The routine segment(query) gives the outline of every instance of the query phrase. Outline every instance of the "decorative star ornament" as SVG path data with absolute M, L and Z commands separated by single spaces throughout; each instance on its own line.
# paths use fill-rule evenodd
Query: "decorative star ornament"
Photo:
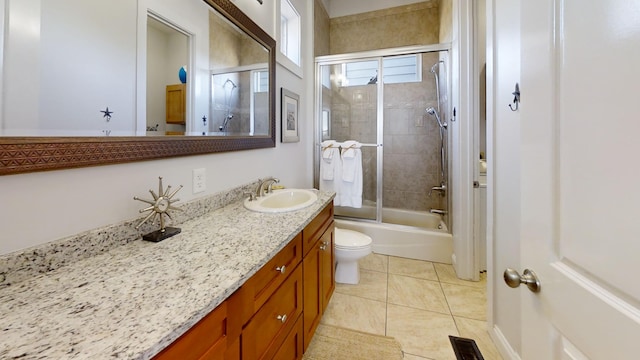
M 148 212 L 150 213 L 134 228 L 138 229 L 151 218 L 153 223 L 159 216 L 160 222 L 160 229 L 143 236 L 143 239 L 149 241 L 158 242 L 181 232 L 181 228 L 165 227 L 164 215 L 171 219 L 170 209 L 180 211 L 182 210 L 171 205 L 180 200 L 178 199 L 172 199 L 183 186 L 181 184 L 176 190 L 171 193 L 171 188 L 170 184 L 164 191 L 162 181 L 162 177 L 159 177 L 158 195 L 152 190 L 148 190 L 154 199 L 151 200 L 134 197 L 133 199 L 149 204 L 150 206 L 138 211 L 141 213 Z
M 104 118 L 106 118 L 106 120 L 108 123 L 111 119 L 111 115 L 113 112 L 114 111 L 110 111 L 108 107 L 105 108 L 107 109 L 99 111 L 102 112 L 104 114 L 103 117 Z

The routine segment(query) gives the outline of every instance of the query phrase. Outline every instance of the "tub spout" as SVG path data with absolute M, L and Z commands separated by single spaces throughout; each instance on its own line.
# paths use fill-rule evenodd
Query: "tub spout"
M 430 209 L 429 212 L 433 214 L 436 214 L 443 215 L 443 216 L 447 214 L 447 211 L 439 209 Z

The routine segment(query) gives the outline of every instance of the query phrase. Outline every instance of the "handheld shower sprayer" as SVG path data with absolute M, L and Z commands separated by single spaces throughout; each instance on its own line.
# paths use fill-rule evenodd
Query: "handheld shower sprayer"
M 438 113 L 434 107 L 430 107 L 425 110 L 427 113 L 428 114 L 435 117 L 440 128 L 446 129 L 447 127 L 447 123 L 444 123 L 442 122 Z

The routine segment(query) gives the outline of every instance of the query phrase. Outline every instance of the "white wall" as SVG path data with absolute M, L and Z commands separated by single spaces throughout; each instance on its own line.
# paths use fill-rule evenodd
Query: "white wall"
M 99 136 L 106 127 L 114 131 L 128 131 L 130 135 L 134 128 L 136 47 L 135 30 L 136 4 L 127 0 L 113 0 L 100 7 L 96 3 L 79 0 L 59 0 L 54 3 L 40 0 L 10 1 L 7 6 L 9 19 L 5 34 L 6 42 L 5 60 L 3 72 L 4 80 L 3 102 L 4 134 L 16 134 L 12 131 L 20 128 L 19 134 L 58 134 L 59 130 L 72 127 L 90 135 Z M 106 125 L 100 111 L 108 107 L 115 111 L 111 123 Z M 99 39 L 100 47 L 95 46 L 95 39 Z M 87 15 L 83 17 L 76 16 L 79 12 Z M 34 95 L 27 98 L 24 93 Z M 71 57 L 69 49 L 74 49 Z M 50 69 L 62 69 L 57 72 Z
M 271 175 L 281 178 L 281 183 L 289 187 L 312 187 L 312 123 L 313 79 L 312 4 L 300 1 L 304 8 L 299 10 L 304 14 L 303 29 L 304 79 L 299 78 L 278 66 L 276 78 L 277 102 L 276 121 L 277 146 L 273 148 L 167 159 L 124 164 L 5 176 L 0 176 L 0 228 L 4 230 L 0 236 L 0 255 L 68 236 L 87 230 L 139 217 L 141 203 L 133 200 L 133 196 L 148 196 L 148 189 L 157 189 L 157 176 L 163 176 L 165 185 L 185 185 L 177 196 L 184 203 L 195 198 L 192 192 L 192 169 L 205 167 L 207 191 L 196 196 L 204 196 L 256 180 L 260 177 Z M 300 95 L 301 107 L 300 129 L 301 141 L 297 143 L 280 144 L 280 90 L 282 86 Z M 265 1 L 261 9 L 254 10 L 275 14 L 275 2 Z M 261 6 L 253 1 L 246 6 Z M 272 17 L 269 22 L 273 25 L 274 21 Z

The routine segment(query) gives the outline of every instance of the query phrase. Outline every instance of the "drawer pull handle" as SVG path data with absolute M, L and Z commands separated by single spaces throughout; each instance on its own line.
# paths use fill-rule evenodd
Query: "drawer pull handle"
M 275 270 L 283 274 L 285 273 L 286 267 L 287 266 L 283 265 L 279 267 L 278 268 L 277 266 Z
M 283 324 L 286 320 L 287 318 L 287 315 L 285 314 L 283 315 L 279 315 L 277 316 L 277 320 L 280 320 Z

